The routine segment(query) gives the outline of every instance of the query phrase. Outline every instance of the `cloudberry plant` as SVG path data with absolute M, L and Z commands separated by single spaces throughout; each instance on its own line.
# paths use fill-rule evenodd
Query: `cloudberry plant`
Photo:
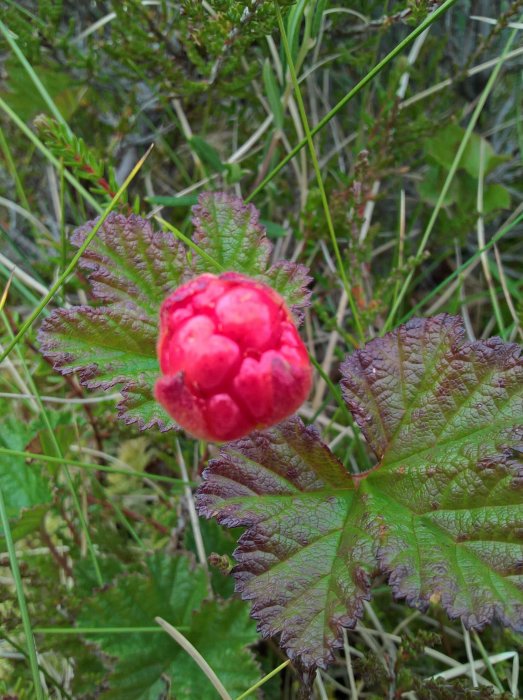
M 250 603 L 262 637 L 276 637 L 290 659 L 296 661 L 306 682 L 315 677 L 314 669 L 331 663 L 343 641 L 342 628 L 354 626 L 362 616 L 376 576 L 386 576 L 394 596 L 423 611 L 436 603 L 468 628 L 480 630 L 493 621 L 523 631 L 523 594 L 521 578 L 523 503 L 523 358 L 520 347 L 497 338 L 469 342 L 462 320 L 445 314 L 425 319 L 415 318 L 353 352 L 342 365 L 342 396 L 376 461 L 372 469 L 358 462 L 356 473 L 349 472 L 313 426 L 291 416 L 310 392 L 311 370 L 308 357 L 289 313 L 299 320 L 309 300 L 307 269 L 283 259 L 271 264 L 271 247 L 255 209 L 224 193 L 203 193 L 193 211 L 192 254 L 168 232 L 155 230 L 147 219 L 119 214 L 110 215 L 86 248 L 85 241 L 97 222 L 90 222 L 73 233 L 71 244 L 84 248 L 80 263 L 93 290 L 89 304 L 54 310 L 41 326 L 41 351 L 64 376 L 74 371 L 87 388 L 120 388 L 119 417 L 138 428 L 167 430 L 181 426 L 197 437 L 227 442 L 208 464 L 195 497 L 198 512 L 226 526 L 246 528 L 234 553 L 236 591 Z M 113 608 L 109 592 L 103 610 Z M 167 611 L 167 618 L 176 620 L 176 611 Z

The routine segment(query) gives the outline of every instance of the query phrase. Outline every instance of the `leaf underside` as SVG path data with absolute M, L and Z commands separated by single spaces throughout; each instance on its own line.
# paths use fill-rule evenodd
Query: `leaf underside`
M 162 302 L 178 285 L 203 272 L 212 272 L 207 261 L 194 254 L 190 262 L 185 247 L 170 233 L 155 231 L 148 220 L 132 215 L 110 214 L 80 259 L 79 264 L 87 273 L 94 298 L 104 305 L 84 306 L 56 310 L 44 321 L 39 334 L 42 352 L 62 374 L 77 372 L 81 383 L 90 388 L 108 389 L 119 385 L 123 397 L 118 406 L 118 417 L 142 430 L 156 425 L 161 431 L 175 428 L 173 421 L 156 402 L 153 396 L 153 387 L 159 375 L 156 347 L 159 311 Z M 239 199 L 223 193 L 203 193 L 194 209 L 194 241 L 223 267 L 263 280 L 281 293 L 298 321 L 301 317 L 303 307 L 308 304 L 309 293 L 306 287 L 310 280 L 304 267 L 284 260 L 269 267 L 271 247 L 254 207 L 246 205 Z M 70 240 L 79 248 L 96 223 L 92 221 L 76 230 Z
M 264 636 L 278 635 L 288 655 L 308 668 L 327 665 L 341 641 L 341 627 L 355 625 L 376 573 L 387 573 L 394 594 L 421 610 L 438 601 L 452 618 L 461 618 L 467 627 L 479 629 L 493 620 L 523 630 L 523 498 L 523 362 L 519 347 L 497 339 L 466 343 L 461 319 L 443 315 L 428 319 L 415 319 L 353 354 L 342 366 L 344 397 L 377 458 L 376 467 L 362 475 L 350 476 L 311 427 L 305 428 L 298 418 L 228 445 L 206 470 L 197 498 L 200 513 L 227 525 L 248 527 L 238 544 L 234 574 L 238 592 L 252 603 L 252 614 Z

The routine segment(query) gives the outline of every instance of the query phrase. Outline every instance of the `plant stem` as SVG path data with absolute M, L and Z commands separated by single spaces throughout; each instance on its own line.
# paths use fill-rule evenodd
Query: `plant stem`
M 67 123 L 38 76 L 14 39 L 6 25 L 0 19 L 0 33 L 2 34 L 31 80 L 45 103 L 56 120 L 66 128 L 70 134 L 70 129 Z
M 269 680 L 290 664 L 290 660 L 287 660 L 278 666 L 243 693 L 235 699 L 237 700 L 243 700 L 254 692 Z
M 164 482 L 176 485 L 181 488 L 185 486 L 185 482 L 181 479 L 160 475 L 145 473 L 133 470 L 88 463 L 64 457 L 55 457 L 38 453 L 34 453 L 25 451 L 21 451 L 0 447 L 0 454 L 37 460 L 45 462 L 60 464 L 64 463 L 75 467 L 97 471 L 102 471 L 110 473 L 123 474 L 132 477 L 143 479 L 145 478 L 156 481 Z
M 64 271 L 50 289 L 47 294 L 22 325 L 19 331 L 16 335 L 9 343 L 0 357 L 0 363 L 5 359 L 16 345 L 24 336 L 43 310 L 55 295 L 61 288 L 69 276 L 74 270 L 80 258 L 92 240 L 96 235 L 104 222 L 116 205 L 118 201 L 142 166 L 152 149 L 152 145 L 134 167 L 118 191 L 93 228 Z M 0 107 L 2 101 L 0 97 Z
M 35 146 L 52 165 L 59 171 L 60 169 L 60 162 L 25 123 L 9 106 L 0 96 L 0 107 L 14 123 Z M 102 213 L 102 209 L 96 200 L 68 170 L 64 170 L 64 176 L 76 190 L 92 207 L 98 213 Z
M 29 659 L 33 680 L 37 700 L 44 700 L 44 694 L 39 673 L 39 669 L 35 643 L 24 592 L 19 568 L 4 499 L 2 488 L 0 486 L 0 518 L 2 525 L 18 600 L 26 640 Z
M 523 221 L 523 214 L 520 214 L 513 222 L 499 230 L 484 247 L 478 250 L 466 261 L 455 270 L 443 281 L 433 289 L 404 316 L 400 319 L 399 324 L 404 323 L 413 316 L 426 304 L 440 292 L 466 269 L 480 258 L 481 254 L 493 247 L 502 237 L 516 226 Z
M 335 232 L 324 185 L 310 129 L 306 112 L 296 74 L 291 52 L 282 18 L 281 11 L 278 4 L 275 0 L 275 8 L 279 27 L 296 98 L 312 161 L 321 198 L 327 225 L 338 266 L 338 268 L 351 309 L 360 342 L 364 343 L 364 334 L 359 315 L 347 277 L 344 263 L 342 259 Z
M 515 29 L 511 33 L 502 53 L 479 99 L 472 115 L 446 178 L 438 199 L 419 245 L 416 257 L 420 257 L 425 249 L 448 192 L 479 118 L 488 98 L 496 83 L 505 59 L 519 30 Z M 407 276 L 398 295 L 395 300 L 382 330 L 383 334 L 391 328 L 396 312 L 408 289 L 414 274 L 414 268 Z
M 351 90 L 338 103 L 334 108 L 329 111 L 311 131 L 311 135 L 314 136 L 355 96 L 379 73 L 399 54 L 434 22 L 457 2 L 457 0 L 446 0 L 441 6 L 430 15 L 386 56 Z M 247 198 L 245 202 L 250 202 L 274 177 L 307 143 L 307 139 L 303 138 L 287 155 L 258 185 Z

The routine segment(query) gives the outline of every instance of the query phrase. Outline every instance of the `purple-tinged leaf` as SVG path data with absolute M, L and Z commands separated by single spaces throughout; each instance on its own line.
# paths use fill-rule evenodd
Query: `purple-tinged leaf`
M 55 369 L 64 375 L 77 372 L 81 383 L 89 388 L 109 389 L 121 384 L 122 399 L 117 405 L 119 417 L 129 424 L 135 424 L 141 430 L 157 425 L 162 431 L 174 427 L 171 419 L 156 402 L 153 395 L 153 386 L 159 374 L 159 368 L 155 349 L 157 328 L 147 317 L 139 316 L 133 309 L 112 306 L 94 308 L 87 306 L 56 310 L 44 321 L 39 333 L 42 354 L 51 361 Z
M 159 372 L 155 351 L 156 329 L 147 319 L 137 316 L 131 311 L 109 307 L 94 308 L 86 306 L 69 309 L 61 309 L 54 312 L 43 322 L 40 334 L 41 349 L 44 355 L 53 362 L 53 367 L 63 374 L 77 372 L 82 383 L 87 387 L 109 389 L 117 384 L 140 383 L 146 378 L 153 383 Z
M 355 624 L 369 591 L 373 575 L 380 570 L 389 574 L 394 593 L 416 607 L 426 608 L 429 602 L 440 602 L 451 617 L 460 617 L 469 628 L 480 628 L 495 619 L 516 629 L 523 629 L 523 361 L 518 347 L 495 339 L 468 344 L 460 319 L 440 315 L 432 319 L 416 319 L 353 354 L 343 365 L 345 398 L 379 461 L 371 471 L 350 477 L 314 431 L 295 418 L 270 431 L 224 446 L 219 458 L 210 463 L 197 497 L 200 513 L 229 526 L 243 525 L 248 528 L 239 541 L 234 572 L 238 592 L 252 603 L 252 612 L 265 636 L 277 635 L 289 656 L 308 668 L 328 663 L 341 640 L 341 627 Z
M 282 261 L 270 266 L 272 246 L 260 221 L 258 211 L 251 205 L 245 205 L 241 199 L 225 193 L 209 193 L 200 194 L 198 206 L 193 207 L 194 242 L 205 250 L 224 270 L 238 272 L 264 281 L 282 295 L 290 309 L 300 318 L 300 310 L 308 305 L 310 293 L 307 287 L 311 280 L 304 266 L 288 261 Z M 195 272 L 215 272 L 204 258 L 196 255 L 192 263 Z
M 515 628 L 523 628 L 523 360 L 519 346 L 496 339 L 466 343 L 461 319 L 442 315 L 429 319 L 415 319 L 351 356 L 343 366 L 343 388 L 349 407 L 381 462 L 360 485 L 374 510 L 382 514 L 384 532 L 377 554 L 381 569 L 390 573 L 390 582 L 395 594 L 414 606 L 424 608 L 432 601 L 439 601 L 451 617 L 460 617 L 468 627 L 480 628 L 495 619 Z
M 56 369 L 64 374 L 77 371 L 82 383 L 91 388 L 122 385 L 123 400 L 117 405 L 120 418 L 143 429 L 156 425 L 162 430 L 173 427 L 173 422 L 153 399 L 153 388 L 159 374 L 156 349 L 160 305 L 170 293 L 189 278 L 209 269 L 207 262 L 195 255 L 190 265 L 185 247 L 169 233 L 154 231 L 149 221 L 134 215 L 128 217 L 113 213 L 107 219 L 80 259 L 79 266 L 86 270 L 94 297 L 106 305 L 54 311 L 39 331 L 43 354 L 52 360 Z M 257 210 L 226 194 L 207 193 L 200 196 L 200 203 L 195 209 L 195 241 L 223 266 L 261 279 L 279 291 L 296 314 L 308 301 L 306 269 L 302 266 L 282 261 L 268 269 L 271 246 L 258 219 Z M 73 233 L 73 245 L 80 247 L 96 222 L 90 222 Z
M 306 666 L 323 665 L 332 658 L 332 651 L 338 645 L 342 626 L 353 626 L 362 613 L 363 600 L 368 599 L 372 574 L 377 565 L 371 550 L 373 525 L 357 495 L 352 479 L 341 464 L 321 441 L 315 429 L 306 427 L 295 417 L 269 431 L 254 434 L 224 447 L 219 458 L 210 463 L 197 496 L 200 513 L 230 527 L 247 526 L 235 554 L 238 564 L 234 570 L 237 589 L 244 599 L 252 600 L 252 616 L 259 621 L 258 628 L 264 636 L 279 635 L 281 644 L 291 658 Z
M 260 224 L 258 212 L 253 205 L 245 205 L 241 199 L 227 194 L 206 192 L 200 195 L 198 202 L 193 208 L 194 242 L 205 250 L 224 270 L 240 272 L 253 277 L 264 273 L 269 265 L 269 259 L 272 246 L 265 234 L 264 227 Z M 209 269 L 209 264 L 202 258 L 196 255 L 192 265 L 196 273 L 217 272 Z
M 94 296 L 110 304 L 118 303 L 131 308 L 138 309 L 152 318 L 156 318 L 160 304 L 173 290 L 183 282 L 187 267 L 185 248 L 169 233 L 154 231 L 149 221 L 134 215 L 128 217 L 118 214 L 111 214 L 106 220 L 93 240 L 80 259 L 80 266 L 88 271 L 88 275 Z M 80 247 L 97 221 L 91 221 L 75 231 L 71 240 L 76 247 Z
M 109 388 L 118 384 L 122 385 L 123 400 L 118 404 L 118 415 L 128 423 L 135 423 L 141 430 L 156 425 L 162 429 L 173 428 L 173 422 L 158 405 L 153 396 L 153 388 L 159 372 L 156 350 L 159 307 L 164 298 L 184 280 L 187 270 L 185 249 L 171 234 L 154 231 L 148 221 L 135 216 L 127 217 L 113 213 L 106 220 L 80 260 L 80 266 L 87 270 L 94 297 L 104 301 L 108 306 L 95 307 L 85 306 L 54 311 L 43 324 L 39 335 L 43 354 L 53 361 L 54 367 L 63 374 L 77 371 L 82 384 L 90 388 Z M 72 238 L 73 245 L 80 246 L 95 222 L 90 222 L 75 231 Z
M 284 260 L 276 263 L 260 278 L 282 295 L 297 321 L 301 323 L 303 316 L 303 309 L 310 305 L 310 300 L 311 292 L 308 286 L 312 280 L 308 273 L 308 268 L 303 265 Z
M 139 384 L 135 383 L 129 384 L 122 389 L 122 400 L 117 404 L 118 416 L 128 425 L 134 424 L 141 430 L 145 430 L 155 426 L 162 432 L 172 429 L 174 425 L 172 418 L 165 412 L 163 408 L 155 399 L 153 395 L 153 386 L 149 380 Z

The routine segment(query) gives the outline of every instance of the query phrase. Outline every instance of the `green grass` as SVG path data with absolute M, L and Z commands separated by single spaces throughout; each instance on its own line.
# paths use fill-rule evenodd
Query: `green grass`
M 14 3 L 5 1 L 0 28 L 5 86 L 0 88 L 0 193 L 8 205 L 0 205 L 0 252 L 11 264 L 0 268 L 5 285 L 15 265 L 2 314 L 0 338 L 0 514 L 6 555 L 2 560 L 1 641 L 20 657 L 1 659 L 0 691 L 44 699 L 98 697 L 112 665 L 94 649 L 93 635 L 107 634 L 115 656 L 125 653 L 125 636 L 142 635 L 171 643 L 152 615 L 147 626 L 130 619 L 103 627 L 102 611 L 92 625 L 76 625 L 82 607 L 96 603 L 101 587 L 115 587 L 132 575 L 155 586 L 147 562 L 156 552 L 189 553 L 195 567 L 205 567 L 209 598 L 231 600 L 229 580 L 205 561 L 212 551 L 230 558 L 235 544 L 229 532 L 191 518 L 192 501 L 184 487 L 195 487 L 214 449 L 177 435 L 152 429 L 137 444 L 135 427 L 118 421 L 113 402 L 85 403 L 90 394 L 74 377 L 60 377 L 40 356 L 35 333 L 42 315 L 62 305 L 85 303 L 89 288 L 77 264 L 112 210 L 149 216 L 221 272 L 220 264 L 191 240 L 190 208 L 184 196 L 212 189 L 236 193 L 259 208 L 262 219 L 278 227 L 274 256 L 310 264 L 315 307 L 308 311 L 301 331 L 317 371 L 311 399 L 304 411 L 349 470 L 367 470 L 374 462 L 339 393 L 337 368 L 346 353 L 429 309 L 464 314 L 471 337 L 498 335 L 509 342 L 523 338 L 521 56 L 513 49 L 521 31 L 504 26 L 522 20 L 520 2 L 449 0 L 437 3 L 395 3 L 378 0 L 334 4 L 304 0 L 294 4 L 265 1 L 263 17 L 249 18 L 241 2 L 209 3 L 186 24 L 176 13 L 180 3 L 129 3 L 127 16 L 110 17 L 120 6 L 111 0 L 85 10 L 68 3 Z M 316 678 L 313 697 L 424 697 L 415 688 L 438 675 L 463 679 L 472 699 L 473 682 L 517 698 L 518 638 L 496 627 L 471 636 L 434 604 L 423 615 L 393 601 L 377 581 L 374 599 L 359 627 L 348 632 L 335 665 Z M 271 642 L 253 647 L 260 678 L 235 698 L 254 697 L 262 684 L 270 700 L 299 698 L 298 674 Z M 25 496 L 31 506 L 17 509 L 15 494 L 6 489 L 11 471 L 26 463 L 49 485 L 50 502 L 35 503 L 28 483 Z M 435 131 L 454 122 L 465 130 L 448 168 L 435 160 L 428 144 Z M 114 196 L 103 197 L 77 151 L 79 138 L 106 173 L 117 172 L 121 184 Z M 479 135 L 486 139 L 500 158 L 497 167 L 485 174 L 483 152 L 478 152 L 479 176 L 465 179 L 461 164 Z M 496 184 L 510 194 L 510 207 L 483 211 L 488 186 Z M 65 147 L 33 124 L 41 110 L 64 129 Z M 100 216 L 83 245 L 73 253 L 68 240 L 75 227 Z M 431 169 L 440 168 L 432 199 L 422 192 Z M 408 94 L 396 98 L 403 75 L 409 75 Z M 421 36 L 420 55 L 409 64 L 407 56 Z M 490 16 L 496 25 L 470 20 L 470 14 Z M 189 634 L 193 609 L 177 631 Z M 436 697 L 457 697 L 451 686 Z M 144 601 L 132 601 L 129 618 Z M 176 696 L 176 676 L 169 676 L 172 692 Z M 152 202 L 164 202 L 160 217 Z

